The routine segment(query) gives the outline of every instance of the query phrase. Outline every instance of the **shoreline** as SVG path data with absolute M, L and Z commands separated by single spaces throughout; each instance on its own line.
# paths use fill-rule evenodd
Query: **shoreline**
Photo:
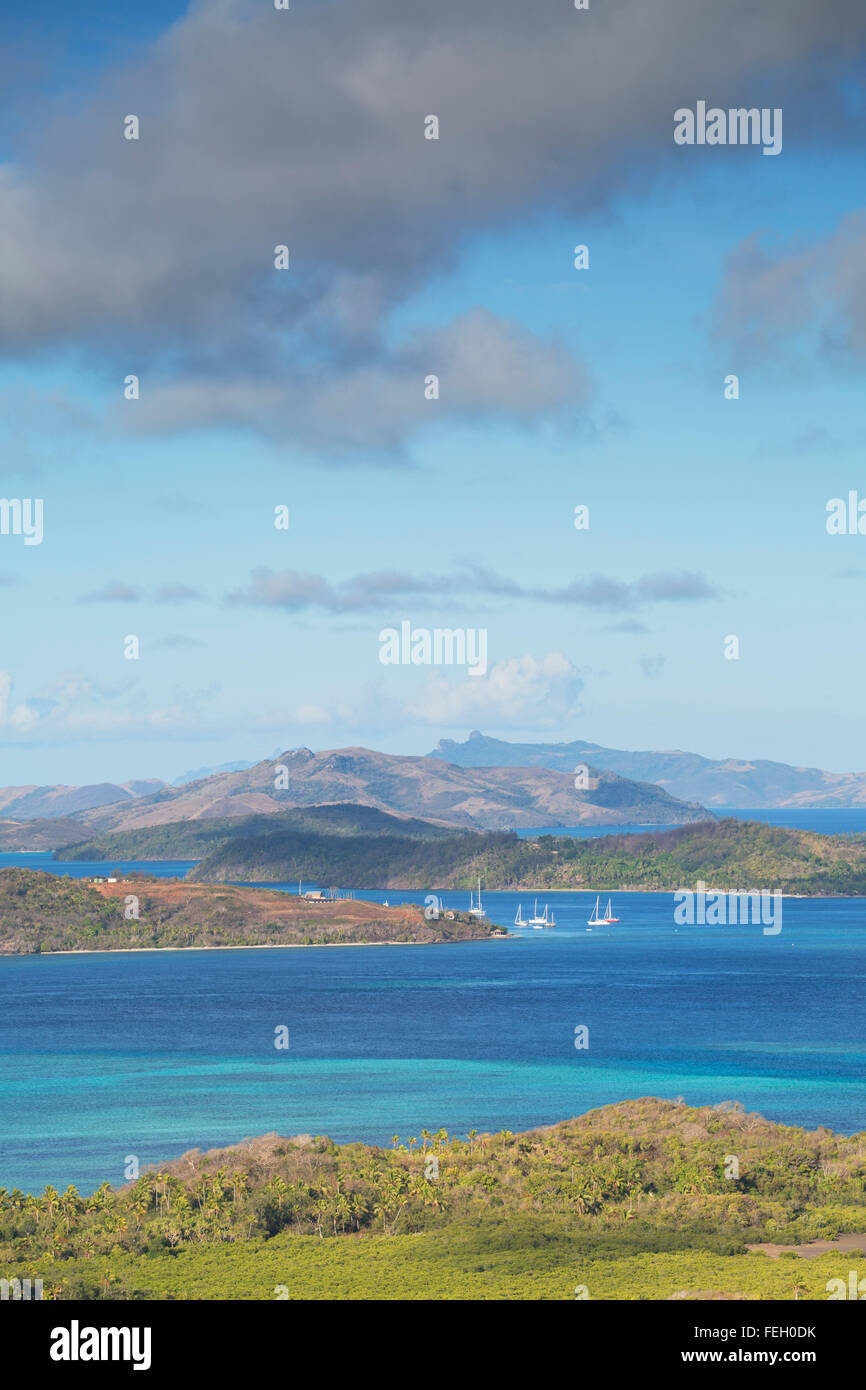
M 562 893 L 586 894 L 623 893 L 635 893 L 654 894 L 673 897 L 676 893 L 697 891 L 693 886 L 667 889 L 656 889 L 637 887 L 595 887 L 591 888 L 522 886 L 502 888 L 484 887 L 484 893 L 534 894 L 540 897 L 545 894 Z M 766 893 L 772 896 L 777 892 L 784 899 L 866 901 L 866 894 L 812 894 L 780 891 L 769 888 L 759 889 L 742 889 L 706 887 L 706 896 L 737 894 L 744 896 Z M 389 886 L 384 888 L 353 888 L 353 892 L 360 894 L 367 892 L 396 893 L 467 893 L 475 889 L 430 885 L 423 888 L 413 888 Z M 278 880 L 194 880 L 192 885 L 215 886 L 260 887 L 273 889 L 276 884 L 290 881 Z M 359 899 L 359 901 L 373 902 L 377 906 L 385 906 L 370 899 Z M 390 903 L 390 907 L 411 905 Z
M 502 936 L 492 936 L 450 941 L 403 941 L 296 943 L 262 943 L 201 946 L 125 947 L 99 949 L 83 948 L 73 948 L 63 951 L 15 952 L 0 953 L 0 961 L 7 959 L 20 959 L 41 956 L 94 955 L 114 955 L 140 953 L 163 953 L 189 951 L 213 951 L 269 949 L 319 949 L 365 947 L 412 947 L 462 944 L 511 939 L 517 939 L 513 932 Z

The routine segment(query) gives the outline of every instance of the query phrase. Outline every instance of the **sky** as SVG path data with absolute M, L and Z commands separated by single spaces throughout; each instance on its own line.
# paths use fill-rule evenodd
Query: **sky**
M 866 11 L 854 0 L 694 6 L 693 0 L 612 0 L 578 11 L 564 1 L 292 0 L 288 11 L 254 0 L 108 7 L 55 0 L 32 10 L 0 4 L 0 498 L 42 501 L 41 543 L 0 525 L 0 785 L 160 778 L 302 745 L 422 753 L 477 728 L 498 738 L 692 750 L 711 757 L 766 758 L 841 771 L 865 769 L 863 608 L 866 535 L 827 533 L 828 502 L 865 492 L 866 222 L 862 179 Z M 782 151 L 768 156 L 760 144 L 676 144 L 675 112 L 698 104 L 782 112 Z M 487 632 L 487 668 L 381 663 L 383 630 L 410 626 Z

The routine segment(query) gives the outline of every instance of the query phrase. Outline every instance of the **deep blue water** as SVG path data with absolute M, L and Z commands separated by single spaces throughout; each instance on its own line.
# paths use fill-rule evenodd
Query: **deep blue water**
M 558 925 L 550 931 L 521 930 L 514 939 L 453 945 L 207 951 L 0 958 L 0 1185 L 34 1189 L 72 1181 L 85 1192 L 105 1179 L 120 1183 L 127 1154 L 143 1163 L 273 1130 L 385 1142 L 442 1126 L 455 1132 L 548 1124 L 608 1102 L 642 1095 L 679 1096 L 694 1104 L 735 1099 L 773 1119 L 849 1132 L 866 1127 L 866 900 L 785 900 L 782 933 L 764 937 L 759 927 L 676 927 L 669 894 L 615 894 L 621 925 L 587 931 L 588 894 L 549 894 Z M 484 892 L 491 920 L 511 924 L 520 895 Z M 359 897 L 422 902 L 425 894 L 365 892 Z M 274 1049 L 274 1030 L 284 1024 L 291 1030 L 288 1052 Z M 589 1027 L 589 1050 L 573 1047 L 577 1025 Z M 466 893 L 445 893 L 445 906 L 468 907 Z
M 0 853 L 0 869 L 11 866 L 24 867 L 76 878 L 101 876 L 105 877 L 115 872 L 140 871 L 160 877 L 175 877 L 182 878 L 198 860 L 166 860 L 140 861 L 118 860 L 93 862 L 83 861 L 79 862 L 55 860 L 50 852 L 27 852 L 23 853 Z

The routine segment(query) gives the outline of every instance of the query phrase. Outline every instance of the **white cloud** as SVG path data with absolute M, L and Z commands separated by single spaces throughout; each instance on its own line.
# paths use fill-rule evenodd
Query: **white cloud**
M 61 742 L 80 737 L 106 739 L 145 736 L 156 733 L 171 735 L 200 735 L 208 729 L 206 712 L 219 690 L 215 685 L 193 692 L 176 689 L 168 701 L 149 707 L 145 696 L 132 680 L 113 686 L 102 686 L 80 675 L 65 675 L 37 694 L 18 704 L 13 701 L 11 673 L 0 670 L 0 741 L 8 744 L 15 742 L 43 743 Z M 225 716 L 221 724 L 232 727 Z
M 431 675 L 419 695 L 409 703 L 407 713 L 413 718 L 435 725 L 531 728 L 547 729 L 558 726 L 578 713 L 578 704 L 583 682 L 576 668 L 561 652 L 552 652 L 539 660 L 529 654 L 507 659 L 492 666 L 484 677 L 453 679 L 437 671 Z
M 0 671 L 0 729 L 8 729 L 12 731 L 19 731 L 26 730 L 38 722 L 38 716 L 35 710 L 26 704 L 12 705 L 12 682 L 10 673 L 6 671 Z

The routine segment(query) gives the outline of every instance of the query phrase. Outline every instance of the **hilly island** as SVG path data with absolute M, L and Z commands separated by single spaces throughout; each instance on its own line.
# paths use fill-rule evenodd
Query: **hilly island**
M 63 858 L 85 860 L 202 858 L 187 877 L 198 882 L 292 882 L 300 878 L 357 889 L 470 889 L 480 877 L 488 889 L 675 891 L 693 887 L 699 878 L 722 889 L 763 889 L 814 896 L 866 895 L 866 836 L 828 836 L 731 818 L 701 822 L 669 830 L 581 839 L 548 833 L 524 839 L 513 833 L 452 830 L 375 813 L 370 808 L 341 806 L 255 817 L 186 822 L 108 834 L 63 851 Z
M 0 870 L 0 955 L 77 951 L 268 946 L 429 943 L 489 938 L 495 929 L 460 912 L 429 923 L 420 909 L 411 905 L 390 908 L 369 902 L 313 900 L 251 888 L 196 885 L 136 875 L 110 883 L 92 884 L 76 879 L 15 867 Z
M 193 1150 L 159 1163 L 119 1190 L 106 1182 L 86 1197 L 72 1185 L 31 1194 L 0 1189 L 0 1265 L 9 1279 L 41 1278 L 51 1299 L 546 1299 L 821 1299 L 846 1297 L 852 1269 L 855 1282 L 866 1273 L 865 1134 L 847 1136 L 772 1123 L 731 1101 L 699 1107 L 647 1097 L 594 1110 L 575 1119 L 525 1132 L 451 1134 L 443 1127 L 394 1136 L 389 1148 L 360 1143 L 336 1144 L 325 1136 L 267 1134 L 227 1149 Z
M 144 781 L 86 787 L 0 788 L 0 850 L 59 848 L 103 833 L 205 819 L 277 814 L 286 810 L 338 803 L 362 804 L 397 817 L 417 817 L 447 826 L 481 829 L 556 827 L 567 825 L 677 825 L 704 818 L 709 814 L 699 803 L 680 800 L 663 788 L 584 765 L 580 775 L 538 766 L 463 768 L 437 758 L 390 755 L 363 748 L 345 748 L 316 753 L 301 747 L 248 767 L 211 774 L 174 786 Z

